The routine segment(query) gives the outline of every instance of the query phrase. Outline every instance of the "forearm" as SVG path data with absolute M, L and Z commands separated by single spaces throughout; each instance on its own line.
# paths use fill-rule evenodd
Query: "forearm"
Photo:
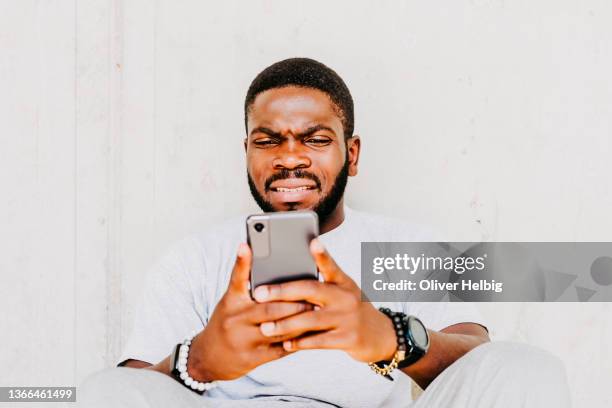
M 166 375 L 171 376 L 171 357 L 170 355 L 165 358 L 156 364 L 151 364 L 143 361 L 137 360 L 128 360 L 123 366 L 127 367 L 152 370 Z M 190 360 L 190 366 L 189 371 L 190 375 L 196 371 L 194 367 L 193 368 Z M 202 367 L 198 367 L 197 373 L 203 372 Z M 198 375 L 197 377 L 198 379 L 203 378 L 203 375 Z
M 452 326 L 439 332 L 433 331 L 429 331 L 430 341 L 430 346 L 428 352 L 419 360 L 415 363 L 401 370 L 411 377 L 420 387 L 425 388 L 443 371 L 457 360 L 477 346 L 489 341 L 488 335 L 485 329 L 479 326 L 471 325 L 467 327 L 462 324 Z
M 224 378 L 225 372 L 215 365 L 215 360 L 211 358 L 211 354 L 203 351 L 206 350 L 214 350 L 217 344 L 207 338 L 208 331 L 204 329 L 201 333 L 191 339 L 189 350 L 189 355 L 187 361 L 187 372 L 190 377 L 197 381 L 204 382 L 209 382 L 219 379 Z M 173 372 L 173 352 L 157 363 L 153 365 L 139 360 L 129 360 L 123 365 L 128 367 L 139 368 L 156 371 L 174 378 Z
M 156 364 L 145 367 L 143 368 L 159 372 L 166 375 L 171 376 L 171 356 L 169 355 L 164 359 Z
M 147 369 L 159 372 L 168 375 L 171 373 L 170 368 L 170 355 L 158 363 L 156 364 L 152 364 L 140 360 L 136 360 L 132 359 L 126 361 L 122 366 L 126 367 L 142 369 Z

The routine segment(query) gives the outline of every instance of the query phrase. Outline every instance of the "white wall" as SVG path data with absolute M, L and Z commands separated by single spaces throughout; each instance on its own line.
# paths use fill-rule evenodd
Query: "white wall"
M 353 207 L 428 223 L 447 233 L 448 240 L 565 241 L 610 240 L 612 197 L 610 178 L 612 99 L 612 4 L 605 1 L 514 1 L 380 2 L 268 1 L 232 2 L 112 0 L 0 0 L 0 244 L 5 255 L 0 257 L 1 365 L 0 385 L 77 385 L 88 373 L 114 363 L 131 326 L 131 312 L 146 269 L 172 241 L 233 214 L 255 210 L 246 186 L 242 145 L 242 103 L 249 82 L 257 72 L 276 60 L 292 56 L 314 56 L 337 70 L 349 84 L 356 103 L 356 129 L 364 141 L 360 175 L 349 183 L 348 201 Z M 600 407 L 612 404 L 609 386 L 612 375 L 612 307 L 608 304 L 481 304 L 497 339 L 516 339 L 548 348 L 566 361 L 576 406 Z

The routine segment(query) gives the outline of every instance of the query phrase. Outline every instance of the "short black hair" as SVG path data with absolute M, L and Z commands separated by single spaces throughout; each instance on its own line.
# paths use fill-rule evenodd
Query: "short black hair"
M 318 61 L 308 58 L 290 58 L 275 63 L 260 72 L 252 82 L 247 92 L 244 105 L 245 125 L 246 129 L 248 113 L 250 108 L 258 94 L 271 89 L 292 86 L 316 89 L 326 93 L 331 100 L 343 126 L 345 140 L 351 137 L 354 131 L 354 113 L 353 100 L 350 92 L 344 81 L 335 71 Z

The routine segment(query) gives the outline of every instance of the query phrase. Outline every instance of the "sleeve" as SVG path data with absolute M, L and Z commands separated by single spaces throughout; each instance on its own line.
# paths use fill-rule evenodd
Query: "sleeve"
M 473 303 L 463 302 L 416 302 L 412 303 L 402 303 L 402 308 L 404 313 L 413 315 L 419 318 L 428 329 L 438 331 L 458 323 L 476 323 L 488 330 L 487 326 L 481 314 L 477 308 Z
M 193 257 L 187 252 L 194 247 L 189 245 L 189 241 L 185 240 L 173 246 L 147 273 L 144 289 L 135 309 L 132 330 L 119 360 L 119 365 L 129 359 L 135 359 L 154 364 L 162 360 L 172 352 L 172 347 L 194 332 L 202 330 L 206 319 L 203 315 L 203 291 L 197 291 L 197 283 L 190 276 L 191 270 L 194 266 L 188 261 Z

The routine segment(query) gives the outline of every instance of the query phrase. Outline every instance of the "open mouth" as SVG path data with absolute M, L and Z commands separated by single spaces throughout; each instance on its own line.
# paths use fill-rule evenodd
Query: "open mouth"
M 314 186 L 300 186 L 298 187 L 271 187 L 270 190 L 276 192 L 296 192 L 300 191 L 313 190 L 317 188 Z
M 318 183 L 314 180 L 303 178 L 287 178 L 273 181 L 268 188 L 271 195 L 271 201 L 278 204 L 299 203 L 304 203 L 312 201 L 318 196 L 316 192 L 320 189 Z
M 285 179 L 277 180 L 271 183 L 269 187 L 269 191 L 280 193 L 292 193 L 303 192 L 318 189 L 317 183 L 313 180 L 308 179 L 304 178 L 287 178 Z

